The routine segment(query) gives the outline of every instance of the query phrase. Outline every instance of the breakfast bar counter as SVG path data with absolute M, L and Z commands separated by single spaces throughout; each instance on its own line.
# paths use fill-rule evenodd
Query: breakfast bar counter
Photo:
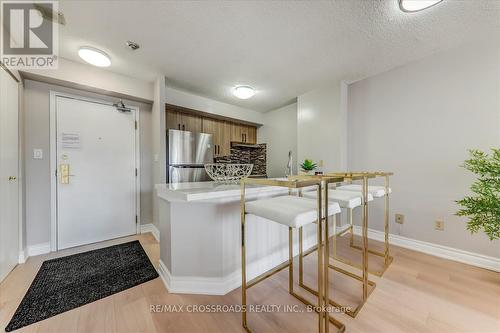
M 169 292 L 216 295 L 223 295 L 241 285 L 241 263 L 240 184 L 222 184 L 214 182 L 196 182 L 194 183 L 162 184 L 156 185 L 160 240 L 160 274 Z M 247 216 L 247 223 L 247 277 L 251 279 L 288 260 L 288 231 L 286 227 L 255 216 Z M 269 186 L 254 186 L 246 187 L 246 199 L 250 200 L 288 194 L 288 188 Z M 304 229 L 304 249 L 316 244 L 316 232 L 314 226 Z M 298 245 L 294 248 L 298 251 Z

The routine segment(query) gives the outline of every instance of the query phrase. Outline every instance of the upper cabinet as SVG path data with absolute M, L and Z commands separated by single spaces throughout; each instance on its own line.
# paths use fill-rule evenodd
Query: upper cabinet
M 239 142 L 251 144 L 255 144 L 256 142 L 256 133 L 257 129 L 255 126 L 251 126 L 242 124 L 232 123 L 231 126 L 231 141 L 235 142 Z
M 253 126 L 247 126 L 247 132 L 246 141 L 247 143 L 256 144 L 257 142 L 257 127 Z
M 196 111 L 174 105 L 166 104 L 166 129 L 172 129 L 212 134 L 213 138 L 214 152 L 215 157 L 222 156 L 226 156 L 230 154 L 231 142 L 236 142 L 252 144 L 256 144 L 256 139 L 257 127 L 226 120 L 218 119 L 200 114 L 197 114 Z
M 186 113 L 180 111 L 175 107 L 168 105 L 166 107 L 166 128 L 171 129 L 182 130 L 194 132 L 202 132 L 202 117 L 194 114 Z
M 222 120 L 211 118 L 204 117 L 202 120 L 202 132 L 204 133 L 213 134 L 214 154 L 216 156 L 225 156 L 230 154 L 231 129 L 231 125 L 227 122 Z

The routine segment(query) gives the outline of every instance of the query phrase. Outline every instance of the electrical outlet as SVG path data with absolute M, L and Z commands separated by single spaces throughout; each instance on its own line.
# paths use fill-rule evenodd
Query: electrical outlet
M 404 215 L 402 214 L 395 214 L 395 222 L 399 224 L 404 224 Z
M 436 220 L 435 223 L 435 230 L 442 231 L 444 231 L 444 221 L 442 220 Z

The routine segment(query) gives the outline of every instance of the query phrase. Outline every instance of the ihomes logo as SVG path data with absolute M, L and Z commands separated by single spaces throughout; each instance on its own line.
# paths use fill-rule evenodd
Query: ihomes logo
M 1 62 L 9 68 L 22 69 L 57 69 L 58 42 L 58 24 L 52 20 L 54 13 L 58 13 L 58 1 L 1 1 L 1 16 L 2 20 L 1 29 Z

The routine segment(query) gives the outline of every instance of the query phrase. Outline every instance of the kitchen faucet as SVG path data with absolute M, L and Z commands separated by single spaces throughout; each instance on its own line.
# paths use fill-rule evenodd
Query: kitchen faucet
M 292 151 L 290 150 L 288 154 L 288 161 L 286 169 L 286 173 L 285 176 L 291 176 L 293 172 L 293 162 Z

